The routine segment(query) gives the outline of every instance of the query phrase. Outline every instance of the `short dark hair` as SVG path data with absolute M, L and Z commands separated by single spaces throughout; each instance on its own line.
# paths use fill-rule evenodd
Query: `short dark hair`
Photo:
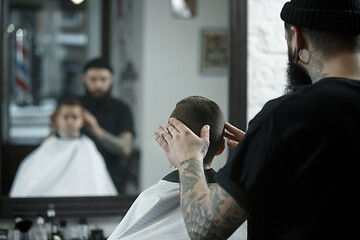
M 360 35 L 356 34 L 326 31 L 315 30 L 307 28 L 300 27 L 309 37 L 309 39 L 315 48 L 324 58 L 328 58 L 334 55 L 344 51 L 351 52 L 360 50 Z M 291 32 L 290 29 L 292 25 L 285 22 L 285 28 L 288 32 L 289 36 L 291 36 Z
M 225 119 L 223 113 L 220 108 L 215 102 L 204 97 L 198 96 L 190 96 L 183 99 L 177 103 L 175 108 L 170 116 L 176 118 L 182 122 L 196 134 L 200 136 L 201 129 L 204 125 L 208 124 L 210 127 L 210 145 L 207 154 L 204 159 L 204 164 L 209 164 L 218 151 L 221 145 L 224 134 Z
M 55 112 L 57 113 L 62 106 L 79 106 L 82 110 L 83 108 L 83 106 L 79 100 L 74 98 L 68 98 L 64 100 L 59 103 L 57 107 Z
M 88 69 L 93 68 L 103 68 L 108 69 L 112 74 L 113 72 L 113 71 L 112 67 L 108 61 L 107 61 L 103 58 L 96 58 L 88 61 L 85 65 L 83 69 L 83 73 L 85 73 Z

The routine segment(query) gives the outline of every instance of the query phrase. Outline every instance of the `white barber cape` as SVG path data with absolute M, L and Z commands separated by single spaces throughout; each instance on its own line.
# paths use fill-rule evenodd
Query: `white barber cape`
M 72 138 L 64 138 L 53 135 L 43 141 L 40 146 L 25 158 L 21 163 L 16 175 L 9 194 L 12 197 L 43 197 L 66 196 L 104 196 L 117 195 L 117 191 L 111 178 L 107 170 L 103 157 L 98 151 L 93 141 L 84 135 Z
M 107 240 L 140 240 L 144 239 L 171 240 L 175 240 L 190 239 L 188 235 L 180 207 L 180 199 L 178 173 L 176 170 L 166 176 L 156 184 L 142 192 L 134 202 L 123 219 Z M 246 222 L 241 226 L 227 239 L 246 240 L 247 238 L 247 228 Z M 205 171 L 208 183 L 213 182 L 213 176 L 215 172 L 212 168 Z

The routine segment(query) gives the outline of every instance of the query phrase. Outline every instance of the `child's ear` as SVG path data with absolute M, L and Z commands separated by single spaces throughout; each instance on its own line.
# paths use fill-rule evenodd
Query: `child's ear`
M 220 153 L 221 155 L 225 148 L 225 140 L 223 137 L 221 145 L 217 153 L 216 152 L 216 156 L 220 155 Z
M 56 120 L 58 113 L 59 112 L 55 111 L 49 116 L 51 124 L 52 125 L 56 125 Z
M 57 115 L 57 111 L 56 111 L 49 116 L 50 120 L 50 127 L 51 131 L 50 129 L 51 133 L 49 134 L 52 134 L 56 132 L 57 130 L 57 120 L 56 122 Z

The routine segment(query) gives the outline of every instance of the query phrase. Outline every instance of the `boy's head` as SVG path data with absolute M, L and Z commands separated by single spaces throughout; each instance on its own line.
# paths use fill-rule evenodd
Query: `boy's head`
M 81 104 L 78 100 L 74 99 L 68 99 L 59 104 L 55 113 L 55 123 L 57 131 L 61 134 L 68 137 L 75 137 L 79 135 L 80 131 L 84 124 L 83 115 L 82 117 L 83 108 Z
M 206 156 L 204 159 L 204 165 L 210 165 L 213 158 L 217 155 L 221 154 L 224 148 L 224 144 L 225 142 L 223 137 L 225 121 L 223 113 L 218 105 L 214 102 L 204 97 L 198 96 L 191 96 L 186 98 L 185 98 L 178 102 L 170 117 L 174 117 L 182 122 L 196 134 L 200 137 L 200 132 L 202 128 L 206 124 L 210 126 L 210 145 Z

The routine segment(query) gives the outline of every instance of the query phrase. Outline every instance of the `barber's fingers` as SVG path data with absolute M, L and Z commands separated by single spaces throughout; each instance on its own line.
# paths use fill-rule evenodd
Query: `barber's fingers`
M 232 133 L 236 135 L 239 134 L 240 134 L 244 132 L 242 131 L 228 122 L 226 122 L 225 125 L 225 129 Z
M 239 141 L 243 139 L 245 135 L 245 132 L 239 129 L 232 125 L 228 122 L 225 123 L 225 129 L 229 132 L 225 132 L 225 137 L 226 137 L 232 140 L 236 140 Z
M 89 120 L 90 118 L 91 120 L 92 115 L 89 111 L 85 110 L 83 110 L 82 115 L 85 121 L 88 122 Z
M 161 135 L 157 132 L 156 131 L 153 135 L 153 136 L 155 140 L 164 151 L 167 152 L 168 150 L 168 144 Z
M 234 150 L 237 146 L 239 143 L 238 141 L 230 140 L 228 140 L 227 143 L 228 147 L 232 150 Z
M 237 137 L 232 134 L 230 134 L 230 133 L 225 131 L 224 133 L 224 137 L 230 140 L 233 140 L 238 141 Z
M 175 118 L 171 118 L 170 117 L 169 122 L 174 128 L 175 129 L 179 132 L 188 131 L 190 131 L 190 129 L 183 123 Z
M 87 116 L 88 117 L 96 118 L 95 115 L 94 115 L 90 112 L 89 111 L 84 109 L 83 111 L 83 115 Z
M 168 145 L 172 139 L 172 135 L 166 130 L 161 126 L 160 125 L 157 129 L 157 132 L 161 138 L 163 138 L 167 143 Z
M 172 139 L 172 135 L 168 132 L 161 126 L 160 126 L 158 127 L 157 127 L 156 131 L 153 135 L 153 136 L 155 140 L 163 150 L 164 150 L 166 154 L 167 152 L 168 154 L 169 150 L 170 143 Z
M 168 123 L 165 125 L 165 127 L 170 135 L 173 137 L 175 135 L 179 133 L 179 132 L 172 124 Z
M 86 115 L 89 115 L 90 113 L 88 110 L 84 109 L 83 109 L 82 113 Z

